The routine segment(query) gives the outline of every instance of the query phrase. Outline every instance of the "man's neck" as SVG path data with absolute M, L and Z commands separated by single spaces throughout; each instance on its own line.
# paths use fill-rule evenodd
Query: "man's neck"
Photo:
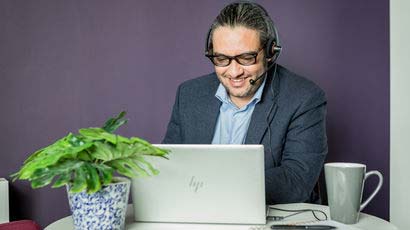
M 244 98 L 234 97 L 230 96 L 230 98 L 233 104 L 237 106 L 240 109 L 245 106 L 251 101 L 252 97 L 248 97 Z

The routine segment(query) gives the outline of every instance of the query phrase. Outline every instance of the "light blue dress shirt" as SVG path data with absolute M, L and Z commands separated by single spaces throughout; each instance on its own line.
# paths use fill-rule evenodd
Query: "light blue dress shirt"
M 252 114 L 256 105 L 261 99 L 266 80 L 266 77 L 263 82 L 258 89 L 253 97 L 249 102 L 249 103 L 241 108 L 238 108 L 231 100 L 224 86 L 220 83 L 215 95 L 222 103 L 216 125 L 215 132 L 213 137 L 212 144 L 244 144 L 246 137 Z

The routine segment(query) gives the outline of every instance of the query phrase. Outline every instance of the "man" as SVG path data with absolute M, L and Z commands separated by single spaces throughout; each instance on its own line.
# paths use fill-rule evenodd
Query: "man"
M 325 127 L 326 103 L 324 92 L 312 82 L 293 73 L 274 63 L 281 49 L 275 28 L 271 19 L 263 7 L 255 3 L 242 1 L 231 3 L 223 9 L 212 24 L 207 38 L 206 55 L 215 66 L 215 73 L 184 82 L 179 86 L 173 111 L 163 143 L 194 144 L 263 144 L 265 149 L 265 168 L 266 198 L 268 204 L 298 202 L 316 202 L 312 192 L 321 171 L 327 151 L 327 141 Z

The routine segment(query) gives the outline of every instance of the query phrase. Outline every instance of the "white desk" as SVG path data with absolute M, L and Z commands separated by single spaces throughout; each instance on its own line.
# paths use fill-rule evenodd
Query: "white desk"
M 133 230 L 201 230 L 269 230 L 272 224 L 293 223 L 307 223 L 314 219 L 311 213 L 305 213 L 293 216 L 288 218 L 284 221 L 277 222 L 269 221 L 266 226 L 237 225 L 203 224 L 181 224 L 159 223 L 138 223 L 134 222 L 132 205 L 129 205 L 127 210 L 126 225 L 126 229 Z M 367 214 L 361 213 L 360 218 L 358 223 L 353 225 L 339 226 L 338 229 L 349 230 L 397 230 L 397 228 L 392 224 L 384 220 Z M 324 211 L 329 217 L 329 210 L 327 206 L 299 203 L 297 204 L 287 204 L 275 205 L 272 207 L 295 210 L 298 209 L 316 209 Z M 71 216 L 69 216 L 56 221 L 45 228 L 45 230 L 73 230 L 73 222 Z M 283 213 L 279 211 L 271 211 L 270 215 L 285 215 L 290 213 Z

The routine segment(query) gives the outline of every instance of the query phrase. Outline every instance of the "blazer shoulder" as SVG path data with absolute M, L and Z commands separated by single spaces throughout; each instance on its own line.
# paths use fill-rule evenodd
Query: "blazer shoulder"
M 283 98 L 292 99 L 300 102 L 301 101 L 314 97 L 320 100 L 326 101 L 326 96 L 324 91 L 315 83 L 311 80 L 292 72 L 287 69 L 283 67 L 280 67 L 278 73 L 280 77 L 280 96 Z

